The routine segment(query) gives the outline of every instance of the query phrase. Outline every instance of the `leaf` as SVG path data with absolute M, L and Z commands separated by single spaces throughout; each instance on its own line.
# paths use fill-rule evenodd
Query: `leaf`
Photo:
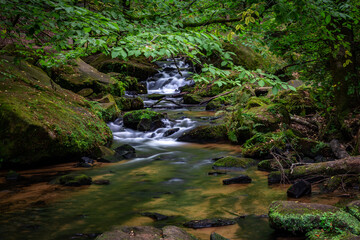
M 258 84 L 260 87 L 264 87 L 265 83 L 263 80 L 260 80 L 258 83 Z
M 85 28 L 82 30 L 86 33 L 88 33 L 93 29 L 89 27 Z
M 290 85 L 288 85 L 289 89 L 293 91 L 296 91 L 296 88 Z
M 273 87 L 272 89 L 272 93 L 275 95 L 278 93 L 279 89 L 277 87 Z
M 221 64 L 222 68 L 223 67 L 227 65 L 227 61 L 222 61 Z
M 227 40 L 230 42 L 232 39 L 232 33 L 230 32 L 227 36 Z
M 331 21 L 331 15 L 327 15 L 325 21 L 326 24 L 329 24 Z
M 238 77 L 239 79 L 243 79 L 244 78 L 246 73 L 244 72 L 246 71 L 244 71 L 240 73 Z

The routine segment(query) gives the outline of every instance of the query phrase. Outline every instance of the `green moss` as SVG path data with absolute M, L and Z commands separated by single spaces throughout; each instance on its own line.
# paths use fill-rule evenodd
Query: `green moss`
M 255 107 L 260 107 L 266 105 L 270 103 L 270 100 L 268 98 L 256 97 L 252 97 L 248 100 L 247 104 L 246 109 L 249 109 Z
M 129 127 L 136 130 L 138 125 L 142 119 L 148 119 L 152 121 L 153 122 L 157 120 L 160 120 L 165 117 L 164 116 L 163 114 L 146 109 L 144 110 L 137 110 L 129 112 L 128 112 L 123 116 L 124 126 Z
M 224 158 L 222 158 L 214 163 L 213 166 L 214 169 L 225 168 L 239 168 L 244 169 L 256 164 L 256 161 L 252 159 L 248 158 L 242 158 L 230 156 Z
M 70 186 L 77 186 L 86 185 L 90 185 L 92 181 L 91 177 L 88 176 L 84 174 L 82 174 L 80 175 L 74 176 L 70 175 L 66 175 L 59 178 L 59 182 L 61 185 Z
M 202 97 L 196 94 L 186 94 L 185 96 L 184 94 L 183 100 L 185 104 L 198 104 L 202 102 Z
M 354 217 L 341 209 L 328 205 L 314 204 L 310 204 L 288 201 L 275 201 L 270 205 L 269 212 L 269 222 L 271 227 L 285 231 L 299 233 L 305 233 L 315 229 L 322 229 L 327 232 L 340 233 L 346 229 L 355 234 L 360 234 L 360 222 Z
M 217 99 L 214 99 L 210 101 L 206 106 L 206 110 L 218 110 L 222 108 L 221 100 Z
M 225 125 L 215 125 L 211 126 L 200 126 L 193 129 L 188 132 L 186 132 L 178 139 L 179 141 L 190 142 L 196 142 L 200 143 L 215 142 L 227 141 L 228 139 L 227 134 L 227 130 Z
M 350 214 L 357 218 L 360 222 L 360 201 L 356 201 L 352 202 L 346 206 L 346 211 Z
M 326 232 L 322 229 L 316 229 L 311 231 L 306 234 L 307 239 L 312 240 L 352 240 L 359 239 L 360 237 L 360 236 L 355 235 L 347 231 L 345 231 L 339 234 L 340 233 L 330 233 Z
M 258 163 L 258 169 L 262 171 L 275 171 L 276 169 L 276 167 L 274 165 L 274 161 L 270 159 L 266 160 L 263 160 Z

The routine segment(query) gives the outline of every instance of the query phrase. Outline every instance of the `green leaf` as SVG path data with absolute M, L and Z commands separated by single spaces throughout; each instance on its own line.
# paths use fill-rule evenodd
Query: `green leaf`
M 295 91 L 296 91 L 296 88 L 290 85 L 288 85 L 289 89 Z
M 260 80 L 258 83 L 258 84 L 260 87 L 264 87 L 265 83 L 263 80 Z
M 331 15 L 327 15 L 325 21 L 326 24 L 329 24 L 331 21 Z
M 89 27 L 85 28 L 82 30 L 86 33 L 88 33 L 93 29 Z

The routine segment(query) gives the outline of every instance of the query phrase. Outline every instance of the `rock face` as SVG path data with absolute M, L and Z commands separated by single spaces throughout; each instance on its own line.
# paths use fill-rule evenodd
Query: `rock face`
M 303 203 L 291 201 L 274 201 L 269 208 L 269 222 L 271 227 L 279 231 L 290 232 L 299 234 L 303 234 L 314 229 L 322 229 L 325 231 L 333 231 L 338 228 L 345 231 L 347 230 L 352 233 L 358 235 L 360 234 L 360 222 L 352 215 L 334 206 L 310 203 Z
M 219 218 L 215 218 L 213 219 L 194 220 L 184 223 L 185 228 L 186 227 L 196 229 L 202 228 L 217 227 L 231 225 L 237 224 L 235 219 Z
M 163 114 L 148 110 L 135 110 L 137 111 L 132 111 L 125 114 L 123 118 L 124 126 L 130 128 L 141 131 L 147 131 L 151 130 L 152 131 L 158 128 L 163 127 L 164 127 L 162 120 L 165 116 Z
M 106 124 L 99 118 L 95 109 L 82 97 L 62 88 L 53 82 L 44 71 L 24 61 L 17 65 L 13 64 L 13 57 L 1 57 L 9 61 L 0 65 L 0 76 L 2 80 L 0 87 L 0 135 L 0 153 L 4 166 L 28 166 L 36 164 L 48 164 L 86 155 L 90 156 L 100 151 L 99 147 L 112 140 L 112 133 Z
M 252 181 L 252 180 L 249 176 L 245 175 L 241 175 L 233 178 L 228 179 L 224 179 L 223 182 L 224 185 L 237 184 L 244 184 L 251 183 Z
M 193 129 L 188 132 L 184 133 L 181 137 L 178 138 L 178 141 L 190 142 L 205 143 L 219 142 L 224 141 L 228 141 L 227 132 L 226 127 L 223 125 L 218 125 L 214 126 L 200 126 Z
M 298 180 L 300 181 L 296 181 L 292 186 L 291 185 L 287 191 L 287 196 L 290 197 L 295 198 L 299 198 L 306 195 L 310 195 L 312 190 L 311 185 L 312 184 L 307 181 L 303 180 Z
M 228 171 L 235 170 L 244 170 L 244 169 L 256 164 L 256 161 L 252 159 L 248 158 L 242 158 L 230 156 L 219 159 L 215 162 L 212 168 L 216 170 L 230 170 Z
M 117 226 L 112 231 L 106 232 L 97 237 L 96 240 L 159 240 L 163 239 L 170 240 L 195 240 L 196 238 L 187 233 L 183 230 L 177 227 L 173 226 L 167 226 L 161 229 L 149 226 L 127 227 L 129 226 Z
M 59 84 L 62 87 L 70 90 L 74 92 L 78 92 L 79 91 L 84 93 L 86 91 L 83 89 L 92 89 L 96 93 L 110 93 L 114 95 L 119 96 L 123 95 L 125 89 L 124 88 L 122 83 L 104 73 L 100 72 L 96 69 L 80 59 L 70 60 L 69 64 L 56 68 L 52 68 L 52 76 L 55 82 Z M 88 92 L 90 90 L 85 90 Z

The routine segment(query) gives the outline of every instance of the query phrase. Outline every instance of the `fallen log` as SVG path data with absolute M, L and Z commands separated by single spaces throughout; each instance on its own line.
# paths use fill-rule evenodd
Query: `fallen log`
M 291 169 L 284 170 L 284 175 L 285 173 L 286 178 L 292 182 L 298 179 L 302 179 L 306 180 L 310 182 L 315 182 L 322 179 L 341 174 L 360 174 L 360 156 L 356 156 L 354 157 L 349 157 L 342 159 L 334 161 L 325 162 L 310 164 L 309 165 L 297 166 Z M 280 171 L 274 171 L 269 174 L 268 179 L 268 184 L 280 183 L 282 179 L 282 175 Z
M 297 116 L 292 116 L 290 117 L 291 121 L 292 121 L 305 126 L 308 127 L 313 130 L 317 131 L 319 130 L 318 126 L 309 120 L 306 120 L 301 118 Z

